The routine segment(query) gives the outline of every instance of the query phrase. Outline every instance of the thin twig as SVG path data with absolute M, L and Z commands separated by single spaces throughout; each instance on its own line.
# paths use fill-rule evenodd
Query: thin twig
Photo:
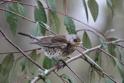
M 93 27 L 75 18 L 67 15 L 65 15 L 65 13 L 60 12 L 56 10 L 56 13 L 61 14 L 59 15 L 67 16 L 80 23 L 88 27 L 89 28 L 93 29 L 94 30 L 98 33 L 102 35 L 103 36 L 105 35 L 103 34 Z M 36 7 L 36 6 L 29 4 L 16 1 L 7 1 L 5 2 L 10 2 L 17 3 L 17 2 L 23 5 L 31 6 L 32 7 Z M 26 18 L 26 19 L 24 17 L 24 19 L 29 21 L 35 23 L 33 21 Z M 53 10 L 48 7 L 43 9 L 51 10 Z M 18 15 L 19 16 L 23 18 L 22 16 Z M 2 8 L 2 10 L 3 10 L 3 9 Z M 4 8 L 4 10 L 5 10 L 5 9 Z
M 17 51 L 12 51 L 10 52 L 1 52 L 0 55 L 5 54 L 16 53 L 14 54 L 19 53 L 21 52 Z M 41 48 L 35 48 L 33 49 L 26 50 L 23 52 L 29 52 L 35 50 L 41 50 Z M 124 48 L 124 46 L 120 45 L 116 43 L 115 45 L 119 46 L 120 47 Z M 81 48 L 86 50 L 86 48 L 82 47 Z M 76 46 L 79 47 L 81 46 Z M 111 56 L 113 57 L 112 54 Z
M 1 11 L 8 12 L 18 16 L 28 21 L 33 23 L 37 23 L 37 22 L 30 19 L 18 13 L 5 9 L 0 8 Z M 45 29 L 55 35 L 55 33 L 49 29 L 48 28 L 49 26 L 47 24 L 43 23 L 46 27 Z
M 61 79 L 63 83 L 67 83 L 65 81 L 57 72 L 53 71 L 55 75 Z
M 117 83 L 116 81 L 112 79 L 109 75 L 105 73 L 101 67 L 94 62 L 91 58 L 86 55 L 86 53 L 88 53 L 97 49 L 101 47 L 101 45 L 99 45 L 90 49 L 85 50 L 87 51 L 81 52 L 81 54 L 73 57 L 66 61 L 67 64 L 78 59 L 82 57 L 83 54 L 83 56 L 85 61 L 89 63 L 93 68 L 100 72 L 101 72 L 110 79 L 114 82 Z M 56 69 L 55 65 L 53 68 L 51 68 L 47 74 L 47 75 Z M 80 51 L 79 50 L 79 52 L 80 52 Z
M 66 63 L 68 64 L 80 58 L 81 58 L 82 55 L 79 55 L 75 56 L 67 60 Z M 97 49 L 101 46 L 99 45 L 97 46 L 86 50 L 82 53 L 84 54 L 88 53 Z M 47 75 L 51 73 L 52 71 L 56 70 L 57 67 L 55 66 L 53 67 L 48 71 Z
M 83 59 L 91 65 L 91 67 L 92 67 L 97 71 L 95 72 L 100 72 L 111 80 L 115 83 L 117 83 L 114 79 L 110 77 L 107 73 L 103 71 L 103 69 L 92 60 L 87 54 L 83 54 L 80 50 L 76 50 L 84 56 L 81 56 L 82 58 Z M 99 49 L 99 48 L 98 47 L 98 49 Z
M 112 55 L 101 48 L 98 49 L 103 52 L 105 54 L 109 56 L 110 58 L 115 59 L 114 55 L 113 57 Z
M 33 23 L 37 23 L 36 22 L 20 14 L 9 10 L 0 8 L 1 11 L 3 11 L 11 13 L 20 17 L 24 19 Z
M 96 29 L 95 31 L 90 29 L 78 29 L 80 30 L 76 30 L 76 32 L 83 31 L 87 31 L 91 32 L 98 37 L 99 37 L 105 40 L 104 36 L 101 34 L 97 32 L 96 33 Z
M 20 32 L 18 32 L 18 34 L 24 36 L 35 40 L 39 41 L 41 40 L 37 38 L 32 35 L 27 34 Z
M 66 66 L 67 66 L 72 73 L 83 83 L 84 83 L 80 77 L 65 63 L 67 62 L 62 61 L 65 65 Z M 40 40 L 36 38 L 31 35 L 19 32 L 19 34 L 30 38 L 33 39 L 38 40 L 36 41 L 40 41 Z
M 17 54 L 15 53 L 20 53 L 20 51 L 14 51 L 10 52 L 1 52 L 0 55 L 4 54 L 8 54 L 12 53 Z M 41 50 L 41 48 L 35 48 L 33 49 L 23 51 L 25 52 L 29 52 L 35 50 Z
M 95 50 L 96 50 L 101 47 L 101 45 L 97 45 L 99 46 L 96 46 L 92 48 L 88 49 L 83 52 L 81 52 L 81 54 L 73 57 L 66 61 L 67 64 L 76 60 L 82 57 L 82 53 L 84 57 L 85 54 L 85 59 L 84 60 L 88 62 L 93 68 L 94 66 L 94 69 L 99 70 L 97 71 L 101 72 L 115 83 L 118 83 L 113 79 L 108 75 L 108 74 L 104 72 L 102 68 L 98 65 L 91 59 L 87 56 L 86 55 L 86 54 Z M 50 69 L 49 70 L 46 75 L 49 75 L 52 71 L 56 70 L 57 67 L 55 66 Z M 117 42 L 121 41 L 119 40 L 117 41 L 116 42 Z M 113 42 L 108 42 L 108 43 L 112 43 Z M 115 44 L 115 40 L 114 42 Z
M 63 0 L 63 5 L 64 3 L 63 7 L 64 5 L 64 12 L 66 16 L 67 14 L 67 8 L 68 10 L 67 4 L 67 0 Z
M 31 81 L 30 83 L 36 83 L 41 79 L 38 75 L 37 77 L 34 77 Z
M 83 79 L 80 78 L 69 66 L 66 62 L 62 60 L 62 61 L 67 68 L 78 78 L 81 82 L 82 83 L 84 83 Z
M 35 8 L 37 6 L 29 4 L 18 1 L 10 0 L 12 1 L 7 0 L 9 1 L 6 0 L 2 2 L 2 4 L 9 3 L 18 3 L 23 5 L 30 6 Z
M 123 62 L 119 60 L 115 57 L 109 53 L 104 50 L 100 48 L 98 49 L 100 50 L 105 54 L 107 55 L 114 60 L 118 60 L 123 66 L 124 64 Z
M 20 48 L 9 39 L 1 29 L 0 32 L 5 39 L 14 47 L 21 53 L 23 53 L 21 54 L 25 57 L 35 65 L 40 69 L 43 70 L 45 69 L 42 67 L 31 58 L 32 57 L 27 56 L 23 50 L 20 49 L 22 48 Z

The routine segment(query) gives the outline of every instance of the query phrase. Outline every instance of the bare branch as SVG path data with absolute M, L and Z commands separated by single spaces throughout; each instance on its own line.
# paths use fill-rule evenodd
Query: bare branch
M 30 83 L 36 83 L 41 79 L 38 75 L 37 77 L 34 77 L 31 81 Z
M 11 13 L 20 17 L 24 19 L 33 23 L 37 23 L 34 21 L 33 21 L 30 19 L 22 15 L 12 11 L 5 9 L 0 8 L 1 11 L 3 11 Z
M 1 52 L 0 55 L 4 54 L 8 54 L 12 53 L 17 54 L 15 53 L 20 53 L 20 51 L 13 51 L 9 52 Z M 33 49 L 23 51 L 25 52 L 29 52 L 35 50 L 41 50 L 41 48 L 35 48 Z
M 66 63 L 68 64 L 76 60 L 81 58 L 82 56 L 82 54 L 75 56 L 67 60 Z M 84 54 L 88 53 L 97 49 L 101 47 L 101 45 L 99 45 L 97 46 L 86 50 L 82 53 Z M 49 70 L 46 75 L 50 74 L 52 71 L 56 70 L 57 67 L 55 66 L 50 69 Z
M 84 81 L 73 71 L 65 61 L 61 60 L 68 69 L 81 81 L 81 83 L 84 83 Z
M 8 12 L 18 16 L 28 21 L 33 23 L 37 23 L 37 22 L 30 19 L 18 13 L 5 9 L 0 8 L 1 11 Z M 46 27 L 45 29 L 55 35 L 57 33 L 55 33 L 49 29 L 48 28 L 49 26 L 47 24 L 43 23 Z
M 23 53 L 21 54 L 25 57 L 35 65 L 40 69 L 43 70 L 45 69 L 42 67 L 31 58 L 25 54 L 26 53 L 22 50 L 15 44 L 8 38 L 2 30 L 0 30 L 0 32 L 2 35 L 6 40 L 7 41 L 14 47 L 21 53 Z
M 78 50 L 76 50 L 82 54 L 75 56 L 70 59 L 66 61 L 67 64 L 71 62 L 81 58 L 82 56 L 83 58 L 86 62 L 87 62 L 98 72 L 104 73 L 102 74 L 106 76 L 114 82 L 114 83 L 118 83 L 113 79 L 108 75 L 108 74 L 104 72 L 102 68 L 98 65 L 87 55 L 86 54 L 97 49 L 101 47 L 101 45 L 97 45 L 99 46 L 96 46 L 92 48 L 85 50 L 87 51 L 82 52 Z M 57 68 L 55 66 L 49 70 L 47 74 L 48 75 L 49 74 Z
M 77 32 L 82 31 L 87 31 L 91 32 L 98 37 L 99 37 L 105 40 L 104 36 L 100 33 L 99 34 L 96 30 L 90 29 L 89 29 L 85 28 L 87 29 L 82 29 L 76 30 Z
M 111 54 L 100 48 L 98 49 L 103 52 L 105 54 L 109 56 L 110 58 L 115 59 L 115 57 L 111 55 Z
M 92 68 L 93 67 L 96 71 L 96 72 L 100 73 L 100 72 L 105 76 L 107 77 L 115 83 L 118 83 L 105 72 L 104 71 L 101 67 L 97 64 L 86 54 L 85 54 L 78 50 L 78 52 L 82 54 L 84 56 L 81 56 L 83 60 L 84 60 L 90 64 Z
M 56 9 L 56 13 L 57 13 L 63 16 L 67 16 L 80 23 L 84 25 L 93 30 L 95 30 L 95 31 L 103 36 L 105 35 L 103 34 L 93 27 L 77 19 L 66 14 L 58 11 Z M 18 1 L 4 1 L 4 3 L 3 4 L 7 2 L 17 3 L 21 3 L 20 4 L 28 6 L 36 8 L 35 7 L 37 6 L 29 4 L 20 2 Z M 35 21 L 30 20 L 30 19 L 15 13 L 14 11 L 13 14 L 18 15 L 16 16 L 22 17 L 22 18 L 31 22 L 36 23 Z M 51 10 L 53 10 L 49 8 L 47 1 L 46 2 L 46 3 L 48 7 L 46 8 L 43 9 Z M 13 13 L 11 11 L 3 9 L 0 9 L 0 10 L 8 12 L 9 12 Z M 49 29 L 45 29 L 48 30 L 49 32 Z M 51 31 L 50 30 L 50 32 L 51 32 Z
M 83 58 L 83 59 L 91 65 L 96 71 L 96 72 L 100 72 L 104 74 L 102 75 L 104 75 L 110 79 L 115 83 L 118 83 L 106 73 L 104 72 L 102 68 L 98 65 L 89 57 L 87 56 L 89 55 L 85 55 L 88 53 L 96 50 L 101 48 L 101 45 L 98 45 L 92 48 L 84 50 L 86 51 L 81 52 L 79 51 L 81 54 L 73 57 L 67 60 L 66 63 L 68 64 L 72 62 L 81 58 L 82 56 Z M 58 68 L 55 66 L 51 68 L 51 70 L 50 68 L 46 74 L 47 75 L 48 75 L 52 72 Z M 123 42 L 123 40 L 119 40 L 121 39 L 114 41 L 106 42 L 106 44 L 114 43 Z M 110 58 L 112 56 L 111 54 Z M 109 55 L 110 55 L 110 54 L 109 53 Z M 114 57 L 113 56 L 113 58 L 114 58 Z
M 63 83 L 67 83 L 69 82 L 65 82 L 65 81 L 57 72 L 53 71 L 55 75 L 61 79 Z

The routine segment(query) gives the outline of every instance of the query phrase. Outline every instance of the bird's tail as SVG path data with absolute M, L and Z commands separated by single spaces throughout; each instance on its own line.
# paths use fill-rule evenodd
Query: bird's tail
M 38 41 L 39 41 L 39 39 L 31 35 L 20 32 L 18 34 L 23 36 L 28 37 L 32 39 L 34 39 Z

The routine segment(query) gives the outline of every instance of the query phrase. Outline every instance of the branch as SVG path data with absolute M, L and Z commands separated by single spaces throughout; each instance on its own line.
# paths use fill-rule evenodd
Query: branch
M 24 19 L 33 23 L 37 23 L 34 21 L 33 21 L 30 19 L 18 13 L 5 9 L 0 8 L 1 11 L 3 11 L 11 13 L 20 17 Z
M 66 61 L 66 64 L 68 64 L 82 57 L 82 54 L 75 56 Z M 56 70 L 58 68 L 55 66 L 54 65 L 51 69 L 47 70 L 46 71 L 45 75 L 48 75 Z M 99 45 L 93 48 L 89 49 L 87 49 L 87 50 L 82 53 L 85 54 L 89 52 L 91 52 L 101 47 L 101 45 Z M 41 73 L 41 75 L 42 75 L 42 74 Z M 37 79 L 38 79 L 38 78 L 37 77 Z M 34 81 L 34 83 L 35 83 L 35 82 Z
M 80 23 L 86 26 L 91 29 L 96 31 L 96 32 L 100 34 L 104 37 L 104 34 L 103 34 L 93 27 L 75 18 L 68 15 L 65 14 L 67 13 L 63 13 L 56 10 L 56 13 L 63 16 L 67 16 Z M 20 2 L 18 1 L 3 1 L 4 3 L 3 4 L 7 2 L 15 3 L 19 3 L 23 5 L 29 6 L 35 8 L 37 6 L 29 4 Z M 24 19 L 34 23 L 36 23 L 36 22 L 24 17 L 25 16 L 18 15 L 18 16 L 23 18 Z M 52 9 L 49 8 L 47 1 L 46 2 L 46 3 L 48 7 L 47 8 L 43 8 L 46 9 L 51 11 Z M 7 11 L 4 9 L 0 9 L 1 10 Z M 8 9 L 7 12 L 9 12 Z M 12 12 L 11 11 L 11 13 L 12 13 Z M 14 14 L 14 13 L 13 12 L 13 14 Z M 15 14 L 16 14 L 16 13 L 15 12 Z M 49 30 L 48 29 L 48 31 L 49 31 Z M 50 32 L 51 32 L 51 31 L 50 30 Z
M 61 79 L 63 83 L 69 83 L 65 81 L 62 77 L 62 76 L 57 73 L 58 72 L 53 71 L 55 75 Z
M 66 61 L 66 64 L 72 63 L 71 62 L 76 60 L 82 57 L 82 53 L 81 55 L 78 55 L 73 57 Z M 48 70 L 47 69 L 45 74 L 46 76 L 53 72 L 57 69 L 57 66 L 53 66 L 51 69 Z M 99 45 L 93 48 L 89 49 L 87 49 L 87 50 L 83 52 L 85 54 L 89 52 L 93 51 L 101 47 L 101 45 Z M 35 79 L 36 78 L 32 79 L 35 80 Z M 41 73 L 40 75 L 42 75 Z M 38 77 L 37 79 L 39 79 Z M 34 83 L 36 83 L 35 81 Z M 44 71 L 44 72 L 45 72 L 46 71 Z
M 104 50 L 100 48 L 98 49 L 103 52 L 103 53 L 107 55 L 114 60 L 118 60 L 124 67 L 124 63 L 123 62 L 119 60 L 115 57 L 109 53 Z
M 67 60 L 66 63 L 68 64 L 82 57 L 82 54 L 75 56 Z M 82 53 L 85 54 L 91 52 L 101 47 L 101 45 L 99 45 L 97 46 L 86 50 Z M 50 74 L 51 72 L 57 69 L 57 67 L 55 66 L 50 69 L 49 70 L 46 75 Z
M 6 1 L 2 1 L 1 4 L 10 3 L 17 3 L 28 6 L 35 7 L 37 6 L 25 3 L 19 1 L 15 1 L 13 0 L 9 1 L 5 0 Z
M 98 70 L 95 72 L 101 72 L 107 77 L 113 81 L 114 83 L 118 83 L 113 79 L 108 75 L 108 74 L 104 72 L 102 68 L 98 65 L 89 57 L 88 57 L 87 53 L 94 51 L 101 48 L 102 45 L 98 45 L 92 48 L 84 50 L 86 51 L 81 52 L 81 54 L 73 57 L 67 60 L 66 63 L 68 64 L 72 62 L 81 58 L 82 56 L 83 58 L 86 62 L 87 62 L 96 70 Z M 117 40 L 113 41 L 106 42 L 104 43 L 109 44 L 113 43 L 114 44 L 120 42 L 124 42 L 124 40 L 122 39 Z M 55 66 L 50 69 L 48 70 L 47 71 L 46 75 L 48 75 L 52 72 L 56 70 L 58 68 Z M 111 54 L 110 57 L 112 56 Z M 79 52 L 80 52 L 80 51 L 79 50 Z
M 76 50 L 80 53 L 82 54 L 75 56 L 70 59 L 66 61 L 67 64 L 78 59 L 83 57 L 83 59 L 87 62 L 98 72 L 103 72 L 101 73 L 110 79 L 115 83 L 118 83 L 113 79 L 108 75 L 108 74 L 104 72 L 102 68 L 93 61 L 87 54 L 88 53 L 98 49 L 102 46 L 101 45 L 97 45 L 99 46 L 96 46 L 92 48 L 88 49 L 83 52 L 82 52 L 77 49 Z M 52 71 L 56 70 L 56 67 L 55 66 L 49 70 L 46 75 L 50 74 Z
M 37 77 L 34 77 L 31 81 L 30 83 L 36 83 L 41 79 L 38 75 Z
M 31 58 L 25 54 L 26 53 L 22 50 L 20 49 L 22 48 L 20 48 L 9 39 L 1 29 L 0 32 L 2 35 L 6 40 L 7 41 L 14 47 L 21 53 L 23 53 L 21 54 L 25 57 L 35 65 L 40 69 L 42 70 L 46 70 L 42 67 Z
M 33 23 L 37 23 L 37 22 L 30 19 L 18 13 L 5 9 L 0 8 L 1 11 L 8 12 L 18 16 L 28 21 Z M 46 27 L 45 29 L 55 35 L 57 33 L 55 33 L 49 29 L 48 30 L 49 26 L 47 24 L 43 23 Z
M 13 51 L 11 52 L 4 52 L 0 53 L 0 55 L 4 54 L 8 54 L 12 53 L 16 54 L 17 53 L 22 53 L 19 51 Z M 29 52 L 35 50 L 41 50 L 41 48 L 34 48 L 36 49 L 32 49 L 23 51 L 24 52 Z
M 83 79 L 80 78 L 71 68 L 70 66 L 69 68 L 69 66 L 65 61 L 61 60 L 68 69 L 81 81 L 81 83 L 84 83 Z
M 66 66 L 67 66 L 72 73 L 83 83 L 84 83 L 80 77 L 67 65 L 65 61 L 62 60 L 62 61 L 65 65 Z M 28 37 L 32 39 L 34 39 L 38 41 L 41 41 L 35 37 L 34 37 L 31 35 L 19 32 L 18 34 Z
M 91 32 L 98 37 L 104 39 L 105 41 L 105 37 L 100 33 L 99 33 L 95 30 L 96 31 L 89 29 L 85 28 L 87 29 L 82 29 L 76 30 L 76 32 L 83 31 L 87 31 Z

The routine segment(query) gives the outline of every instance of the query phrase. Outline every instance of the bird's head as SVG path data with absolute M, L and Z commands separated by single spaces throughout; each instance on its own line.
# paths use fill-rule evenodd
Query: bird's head
M 69 34 L 71 35 L 67 35 L 66 38 L 69 43 L 75 46 L 82 44 L 81 43 L 81 41 L 79 37 L 78 36 L 74 34 Z

